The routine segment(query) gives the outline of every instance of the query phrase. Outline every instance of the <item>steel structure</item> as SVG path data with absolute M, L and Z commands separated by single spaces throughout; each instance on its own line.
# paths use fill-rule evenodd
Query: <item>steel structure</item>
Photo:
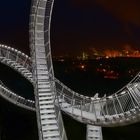
M 33 84 L 33 81 L 31 80 L 32 74 L 27 70 L 31 70 L 31 62 L 29 57 L 23 53 L 15 49 L 5 45 L 1 45 L 0 43 L 0 62 L 8 66 L 9 66 L 18 72 L 26 78 Z M 1 82 L 0 83 L 0 95 L 7 100 L 12 103 L 20 107 L 34 111 L 35 111 L 35 102 L 33 101 L 20 96 L 11 91 Z M 101 128 L 102 127 L 98 126 L 87 125 L 87 140 L 92 140 L 96 139 L 98 140 L 102 140 L 102 135 Z M 58 105 L 58 101 L 57 104 L 55 105 Z M 59 82 L 58 79 L 57 82 Z
M 34 81 L 33 86 L 34 84 L 35 100 L 37 118 L 39 139 L 42 140 L 67 140 L 67 138 L 63 124 L 60 108 L 54 104 L 55 100 L 55 97 L 57 101 L 57 98 L 55 90 L 55 84 L 53 80 L 53 70 L 51 57 L 50 40 L 50 28 L 51 16 L 53 4 L 53 0 L 32 0 L 31 12 L 30 21 L 30 50 L 32 62 L 33 80 Z
M 105 96 L 101 98 L 98 98 L 97 96 L 93 98 L 81 95 L 71 90 L 58 80 L 54 78 L 54 80 L 57 86 L 56 85 L 56 89 L 59 99 L 60 108 L 75 119 L 80 121 L 83 123 L 105 126 L 109 126 L 109 127 L 113 126 L 126 125 L 139 121 L 139 105 L 137 104 L 139 99 L 140 94 L 139 89 L 139 72 L 136 77 L 133 80 L 120 90 L 112 95 L 107 97 Z M 31 67 L 31 60 L 28 56 L 21 52 L 8 46 L 0 45 L 0 62 L 5 64 L 9 66 L 17 71 L 33 83 L 32 78 Z M 0 94 L 11 102 L 16 104 L 27 109 L 35 110 L 34 107 L 34 102 L 19 96 L 9 90 L 2 84 L 1 83 L 0 90 Z M 88 118 L 89 122 L 84 118 L 84 113 L 85 115 L 87 111 L 87 113 Z M 96 115 L 96 120 L 92 120 L 94 119 L 90 117 L 91 114 L 95 115 Z M 58 105 L 58 101 L 56 99 L 55 104 Z M 82 113 L 78 115 L 77 116 L 77 111 Z M 76 119 L 82 117 L 84 119 Z M 125 108 L 124 112 L 121 110 Z M 85 113 L 85 106 L 87 110 L 86 111 Z M 82 103 L 83 104 L 79 104 L 77 103 Z M 71 113 L 68 111 L 71 110 Z M 88 116 L 89 111 L 90 115 Z M 64 89 L 60 91 L 60 89 Z M 89 102 L 86 101 L 88 100 Z M 115 112 L 114 114 L 112 113 Z M 88 132 L 91 130 L 87 131 Z
M 32 83 L 33 83 L 32 79 L 32 75 L 29 71 L 31 70 L 31 62 L 29 57 L 23 53 L 15 49 L 5 45 L 1 45 L 0 43 L 0 62 L 9 66 L 20 73 L 22 75 L 26 78 Z M 0 83 L 0 95 L 12 103 L 16 104 L 16 105 L 30 110 L 35 111 L 35 102 L 20 96 L 16 94 L 11 91 L 1 82 Z M 87 140 L 93 140 L 95 139 L 102 140 L 102 135 L 101 128 L 102 127 L 98 126 L 87 125 Z
M 40 140 L 67 140 L 67 138 L 63 124 L 61 113 L 60 109 L 66 113 L 74 119 L 86 124 L 87 124 L 87 140 L 92 140 L 97 139 L 102 140 L 101 126 L 110 127 L 124 125 L 126 125 L 140 121 L 140 74 L 138 73 L 134 79 L 124 87 L 117 92 L 107 97 L 105 96 L 101 98 L 97 96 L 91 97 L 84 96 L 80 94 L 75 92 L 54 77 L 51 55 L 50 38 L 50 30 L 51 16 L 53 4 L 53 0 L 33 0 L 32 3 L 30 23 L 30 38 L 31 58 L 19 51 L 8 46 L 0 45 L 0 62 L 5 64 L 9 66 L 17 71 L 26 78 L 32 83 L 34 87 L 35 97 L 35 102 L 24 98 L 19 96 L 11 91 L 5 86 L 0 81 L 0 95 L 9 101 L 21 107 L 35 111 L 36 111 L 37 117 L 39 137 Z
M 92 97 L 84 96 L 75 92 L 69 88 L 57 79 L 53 78 L 54 83 L 55 81 L 57 96 L 58 94 L 58 100 L 54 101 L 57 106 L 59 104 L 61 108 L 64 112 L 71 116 L 75 119 L 83 123 L 98 125 L 108 127 L 123 125 L 125 125 L 133 123 L 139 121 L 140 116 L 139 115 L 139 106 L 138 101 L 140 96 L 139 87 L 140 74 L 138 73 L 135 78 L 131 81 L 125 86 L 117 92 L 107 97 L 105 96 L 101 98 L 97 97 Z M 8 47 L 9 46 L 0 45 L 0 62 L 5 64 L 9 66 L 17 71 L 22 75 L 29 80 L 30 77 L 30 82 L 33 84 L 31 69 L 31 58 L 26 55 L 15 49 Z M 101 113 L 97 113 L 99 112 L 99 109 Z M 25 62 L 25 58 L 26 60 L 26 65 Z M 58 102 L 59 99 L 59 103 Z

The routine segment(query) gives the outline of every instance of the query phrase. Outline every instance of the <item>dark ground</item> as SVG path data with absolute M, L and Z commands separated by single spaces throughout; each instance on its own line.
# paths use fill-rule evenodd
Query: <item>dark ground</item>
M 35 112 L 31 112 L 20 108 L 10 103 L 9 103 L 2 98 L 0 98 L 0 127 L 1 125 L 0 134 L 1 140 L 38 140 L 37 131 L 36 115 Z M 4 65 L 0 64 L 0 76 L 2 81 L 11 89 L 21 95 L 27 98 L 33 99 L 33 91 L 32 87 L 28 81 L 22 77 L 17 73 L 11 69 Z M 76 89 L 76 85 L 77 87 L 77 91 L 82 91 L 85 89 L 79 89 L 84 86 L 79 86 L 79 85 L 84 83 L 87 91 L 88 91 L 90 85 L 92 88 L 93 88 L 97 86 L 98 82 L 104 83 L 105 85 L 103 86 L 101 83 L 100 88 L 104 89 L 106 84 L 106 87 L 107 86 L 111 84 L 115 86 L 112 87 L 120 88 L 120 86 L 124 84 L 124 83 L 120 83 L 117 85 L 118 81 L 111 80 L 109 83 L 105 83 L 105 81 L 100 81 L 101 79 L 96 77 L 96 79 L 90 78 L 87 75 L 88 78 L 84 80 L 87 81 L 93 81 L 92 86 L 91 85 L 90 83 L 81 81 L 79 80 L 78 82 L 78 77 L 77 73 L 69 74 L 64 75 L 63 70 L 61 74 L 60 72 L 60 68 L 62 68 L 62 64 L 61 67 L 55 64 L 55 70 L 57 69 L 58 70 L 60 75 L 57 75 L 57 71 L 56 73 L 57 77 L 61 77 L 61 81 L 66 81 L 67 84 Z M 140 125 L 139 123 L 128 126 L 113 128 L 103 128 L 103 132 L 104 140 L 136 140 L 140 138 L 139 131 Z M 71 140 L 85 140 L 86 138 L 86 125 L 77 122 L 65 115 L 63 115 L 65 127 L 67 132 L 68 139 Z M 122 81 L 126 80 L 125 84 L 126 82 L 131 79 L 125 79 L 125 77 Z M 86 78 L 86 76 L 82 76 L 79 78 Z M 69 81 L 73 81 L 74 82 L 69 82 Z M 79 82 L 79 84 L 76 83 Z

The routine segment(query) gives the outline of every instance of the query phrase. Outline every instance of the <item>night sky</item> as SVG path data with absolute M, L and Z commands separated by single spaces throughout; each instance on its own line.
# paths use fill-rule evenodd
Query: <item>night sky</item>
M 126 44 L 133 48 L 139 49 L 140 43 L 139 38 L 140 40 L 140 1 L 136 0 L 112 0 L 114 1 L 108 0 L 86 0 L 86 2 L 83 0 L 55 0 L 53 14 L 51 29 L 51 37 L 52 51 L 54 55 L 62 54 L 63 56 L 64 53 L 77 54 L 82 51 L 86 50 L 90 50 L 90 48 L 93 48 L 101 50 L 106 49 L 122 49 Z M 8 0 L 6 1 L 0 1 L 0 42 L 11 46 L 19 49 L 29 54 L 28 27 L 30 8 L 30 0 Z
M 28 0 L 12 0 L 14 1 L 9 0 L 7 1 L 1 1 L 0 4 L 0 42 L 5 44 L 8 45 L 12 46 L 12 47 L 21 49 L 22 51 L 27 52 L 29 52 L 25 50 L 27 49 L 29 45 L 28 44 L 28 18 L 29 20 L 28 14 L 29 16 L 30 1 Z
M 52 20 L 51 31 L 51 42 L 53 55 L 74 54 L 78 54 L 86 50 L 90 50 L 90 48 L 93 48 L 101 50 L 108 49 L 114 49 L 119 50 L 123 49 L 126 45 L 136 49 L 140 49 L 140 0 L 79 0 L 55 0 Z M 21 50 L 27 54 L 29 54 L 29 35 L 28 31 L 30 8 L 31 0 L 0 0 L 0 43 L 2 43 Z M 112 133 L 112 128 L 108 130 L 108 134 L 117 139 L 122 140 L 121 138 L 123 135 L 124 131 L 127 138 L 131 139 L 139 135 L 139 124 L 133 126 L 128 130 L 123 127 L 122 128 L 115 128 L 114 132 L 118 129 L 121 132 L 119 137 L 118 133 Z M 7 118 L 12 118 L 8 116 Z M 135 135 L 130 135 L 133 133 Z M 31 122 L 34 123 L 34 121 Z M 73 123 L 70 124 L 73 125 Z M 68 128 L 71 129 L 71 127 Z

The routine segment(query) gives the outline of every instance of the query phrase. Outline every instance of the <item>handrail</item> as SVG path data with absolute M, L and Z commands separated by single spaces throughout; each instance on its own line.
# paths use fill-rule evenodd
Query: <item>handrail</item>
M 101 115 L 104 119 L 105 118 L 109 115 L 110 117 L 115 115 L 118 116 L 126 113 L 134 110 L 139 108 L 140 106 L 138 100 L 140 100 L 140 90 L 138 86 L 140 82 L 139 75 L 140 73 L 138 73 L 128 84 L 115 93 L 109 96 L 105 96 L 101 98 L 96 98 L 85 96 L 73 91 L 57 79 L 55 77 L 51 79 L 51 80 L 55 81 L 56 87 L 56 91 L 60 96 L 59 100 L 64 99 L 64 102 L 69 104 L 73 109 L 82 109 L 82 118 L 83 116 L 83 111 L 84 111 L 97 114 L 97 110 L 95 109 L 91 109 L 95 111 L 96 112 L 89 111 L 91 107 L 91 102 L 93 105 L 97 105 L 97 103 L 99 108 L 100 106 Z M 28 57 L 22 54 L 23 53 L 16 53 L 19 51 L 14 51 L 16 50 L 8 47 L 3 47 L 5 46 L 1 47 L 0 48 L 0 56 L 4 57 L 3 58 L 12 59 L 12 57 L 10 58 L 11 53 L 12 51 L 12 55 L 16 55 L 18 54 L 18 58 L 23 57 L 23 59 L 24 61 L 26 57 L 27 59 L 26 63 L 27 62 L 30 66 L 30 57 Z M 1 54 L 1 49 L 4 49 L 6 53 L 7 52 L 9 51 L 9 55 L 7 58 L 7 53 Z M 24 68 L 26 66 L 20 61 L 16 61 L 16 62 Z M 27 68 L 29 67 L 25 68 L 31 75 L 31 69 L 29 69 Z M 129 118 L 133 115 L 132 114 L 128 114 L 130 115 Z M 14 62 L 15 60 L 13 60 L 13 64 Z

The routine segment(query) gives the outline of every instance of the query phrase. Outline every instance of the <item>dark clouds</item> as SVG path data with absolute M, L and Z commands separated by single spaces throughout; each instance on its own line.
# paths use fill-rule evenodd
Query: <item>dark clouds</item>
M 138 3 L 134 3 L 137 1 L 112 0 L 114 1 L 108 0 L 105 1 L 101 0 L 58 0 L 60 1 L 55 1 L 54 12 L 53 24 L 52 29 L 53 46 L 54 50 L 59 50 L 57 51 L 64 52 L 60 50 L 62 49 L 69 53 L 70 49 L 73 54 L 77 50 L 81 51 L 90 47 L 95 47 L 101 49 L 121 49 L 122 46 L 129 43 L 132 47 L 139 48 L 140 44 L 139 40 L 140 36 L 139 17 L 139 12 Z M 59 47 L 59 43 L 60 45 L 62 47 Z M 75 50 L 73 53 L 73 48 Z M 58 23 L 57 25 L 54 23 Z
M 140 26 L 140 1 L 138 0 L 96 0 L 96 2 L 102 6 L 107 10 L 109 11 L 114 15 L 118 17 L 121 21 L 125 22 L 129 22 L 136 25 Z
M 129 44 L 135 47 L 139 47 L 140 45 L 139 38 L 140 40 L 140 2 L 135 0 L 90 0 L 55 0 L 53 14 L 51 29 L 51 39 L 52 49 L 55 54 L 59 52 L 63 54 L 64 53 L 72 53 L 79 52 L 90 47 L 94 47 L 102 49 L 115 48 L 122 46 L 124 44 Z M 28 31 L 30 8 L 30 0 L 16 0 L 12 1 L 8 0 L 6 1 L 0 1 L 0 16 L 1 20 L 0 25 L 0 42 L 16 47 L 27 53 L 29 50 L 28 38 L 29 40 Z
M 4 43 L 5 44 L 10 45 L 23 51 L 27 53 L 29 51 L 28 47 L 29 49 L 28 38 L 29 40 L 28 33 L 29 17 L 30 9 L 30 0 L 10 0 L 2 0 L 4 1 L 0 1 L 0 43 Z
M 71 0 L 72 4 L 78 7 L 85 8 L 94 8 L 94 5 L 97 4 L 101 6 L 107 11 L 108 11 L 118 18 L 119 19 L 124 22 L 129 22 L 140 26 L 140 1 L 138 0 L 85 0 L 87 1 L 83 0 Z

